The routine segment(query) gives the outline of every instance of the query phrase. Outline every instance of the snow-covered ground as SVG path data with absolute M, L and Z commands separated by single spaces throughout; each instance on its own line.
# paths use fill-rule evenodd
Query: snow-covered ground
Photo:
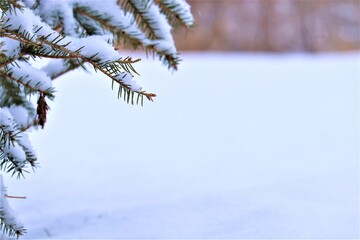
M 141 74 L 143 89 L 159 94 L 154 102 L 141 107 L 128 105 L 116 98 L 117 90 L 111 91 L 111 82 L 103 76 L 86 74 L 80 71 L 71 73 L 56 81 L 57 97 L 51 107 L 48 122 L 44 130 L 31 133 L 32 142 L 37 151 L 41 168 L 20 181 L 3 175 L 10 195 L 28 196 L 26 200 L 9 199 L 10 203 L 29 231 L 24 239 L 37 239 L 140 238 L 172 239 L 189 238 L 265 238 L 269 239 L 292 238 L 359 238 L 359 96 L 360 60 L 359 53 L 339 55 L 261 55 L 227 54 L 182 54 L 183 61 L 178 72 L 172 74 L 159 62 L 145 59 L 134 66 Z

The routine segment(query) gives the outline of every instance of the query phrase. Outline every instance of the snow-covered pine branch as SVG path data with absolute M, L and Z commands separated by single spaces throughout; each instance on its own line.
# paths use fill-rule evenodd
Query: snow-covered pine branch
M 171 32 L 172 28 L 184 27 L 186 29 L 193 25 L 193 18 L 190 11 L 190 6 L 183 0 L 108 0 L 104 2 L 96 0 L 0 0 L 1 17 L 0 24 L 0 169 L 13 175 L 23 176 L 28 166 L 34 168 L 37 164 L 36 154 L 29 141 L 26 131 L 31 128 L 44 127 L 47 119 L 48 106 L 47 101 L 54 99 L 54 89 L 51 81 L 67 72 L 77 68 L 90 66 L 98 72 L 105 74 L 112 83 L 112 88 L 117 88 L 119 98 L 123 98 L 128 103 L 143 105 L 144 98 L 152 101 L 156 95 L 143 90 L 134 77 L 138 74 L 133 66 L 141 59 L 133 59 L 129 56 L 125 56 L 116 49 L 121 48 L 140 49 L 159 57 L 167 67 L 176 70 L 180 59 Z M 22 235 L 24 231 L 23 227 L 17 223 L 8 207 L 5 190 L 0 174 L 0 228 L 8 235 Z M 45 58 L 49 60 L 47 65 L 40 69 L 35 68 L 31 62 L 40 58 Z
M 26 166 L 30 163 L 30 166 L 35 167 L 36 163 L 36 154 L 31 145 L 27 135 L 23 130 L 28 128 L 34 122 L 29 119 L 27 110 L 19 106 L 14 105 L 9 108 L 5 107 L 0 108 L 0 169 L 4 170 L 7 172 L 12 172 L 12 175 L 17 174 L 18 178 L 19 177 L 24 174 Z
M 156 4 L 158 4 L 160 8 L 162 13 L 166 16 L 171 25 L 176 28 L 181 26 L 187 28 L 188 28 L 193 25 L 194 21 L 194 19 L 190 11 L 190 5 L 184 1 L 182 0 L 155 0 Z
M 22 226 L 14 216 L 15 216 L 7 201 L 7 193 L 6 188 L 3 183 L 3 178 L 1 174 L 0 177 L 0 239 L 8 239 L 2 234 L 5 234 L 11 237 L 13 236 L 18 238 L 26 233 L 24 226 Z

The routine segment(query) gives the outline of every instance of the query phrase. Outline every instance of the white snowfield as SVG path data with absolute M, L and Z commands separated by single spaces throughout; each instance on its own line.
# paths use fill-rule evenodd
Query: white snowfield
M 147 103 L 142 107 L 128 105 L 116 98 L 117 90 L 111 90 L 111 81 L 104 76 L 75 71 L 52 83 L 57 92 L 44 130 L 30 133 L 32 143 L 37 151 L 41 167 L 21 180 L 14 179 L 4 173 L 4 180 L 9 195 L 26 196 L 27 200 L 9 199 L 9 203 L 27 229 L 27 235 L 20 239 L 119 239 L 221 239 L 296 239 L 359 239 L 359 100 L 360 56 L 358 52 L 349 54 L 299 55 L 183 54 L 179 71 L 172 74 L 159 62 L 145 59 L 135 65 L 144 90 L 158 94 L 153 103 Z

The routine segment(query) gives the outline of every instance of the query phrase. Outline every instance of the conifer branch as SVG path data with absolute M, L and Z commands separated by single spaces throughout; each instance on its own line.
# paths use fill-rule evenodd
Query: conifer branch
M 19 84 L 15 82 L 10 80 L 4 76 L 0 74 L 0 90 L 2 93 L 0 96 L 0 107 L 10 107 L 11 105 L 22 106 L 31 114 L 34 113 L 34 109 L 32 105 L 28 100 L 24 91 L 19 88 Z
M 187 29 L 190 29 L 194 23 L 194 20 L 189 9 L 184 8 L 178 1 L 174 0 L 154 0 L 155 3 L 159 5 L 160 8 L 162 13 L 166 16 L 170 24 L 175 28 L 183 27 Z M 182 4 L 186 4 L 183 1 Z
M 16 135 L 18 135 L 13 131 L 8 131 L 6 127 L 0 125 L 0 143 L 4 145 L 8 145 L 12 144 L 16 141 L 17 137 Z
M 26 233 L 26 231 L 23 225 L 19 223 L 15 217 L 13 215 L 6 198 L 7 194 L 6 189 L 3 183 L 3 179 L 1 175 L 0 176 L 0 238 L 1 236 L 1 232 L 11 237 L 15 237 L 18 238 Z
M 36 163 L 37 159 L 33 150 L 28 147 L 25 142 L 26 135 L 22 135 L 22 130 L 17 126 L 10 127 L 10 126 L 5 127 L 0 125 L 0 169 L 8 172 L 12 172 L 12 176 L 13 175 L 17 174 L 17 177 L 24 176 L 24 172 L 29 172 L 25 169 L 28 162 L 32 168 L 36 167 Z M 17 151 L 22 150 L 25 156 L 25 159 L 18 159 L 16 154 L 11 153 L 12 148 L 15 148 L 18 147 Z
M 52 88 L 50 88 L 46 90 L 45 91 L 34 87 L 29 84 L 32 81 L 30 80 L 24 80 L 28 77 L 26 76 L 20 78 L 20 79 L 13 77 L 11 70 L 13 70 L 14 69 L 10 68 L 6 71 L 8 72 L 4 72 L 0 71 L 0 74 L 7 77 L 8 78 L 27 89 L 27 90 L 24 91 L 29 94 L 33 94 L 37 92 L 38 92 L 50 98 L 52 98 L 54 97 L 53 92 L 54 94 L 54 89 Z
M 50 58 L 65 59 L 80 59 L 80 61 L 90 63 L 95 69 L 99 70 L 109 77 L 112 81 L 117 82 L 124 91 L 118 91 L 122 94 L 119 94 L 120 98 L 124 92 L 124 100 L 128 103 L 134 103 L 134 94 L 130 94 L 133 92 L 141 96 L 140 98 L 146 97 L 149 101 L 153 101 L 153 99 L 156 95 L 152 93 L 148 93 L 144 91 L 133 90 L 130 86 L 117 77 L 123 75 L 122 69 L 126 72 L 130 73 L 130 71 L 136 73 L 135 69 L 130 65 L 140 60 L 133 61 L 131 58 L 120 59 L 117 61 L 106 61 L 104 62 L 95 56 L 87 57 L 81 54 L 81 50 L 72 51 L 65 46 L 68 44 L 62 45 L 56 43 L 62 39 L 61 35 L 53 40 L 47 40 L 48 36 L 42 36 L 37 38 L 26 33 L 20 33 L 19 30 L 15 31 L 6 29 L 0 33 L 0 36 L 8 36 L 3 32 L 11 33 L 15 36 L 14 39 L 17 39 L 28 46 L 27 50 L 30 55 L 39 56 Z M 49 92 L 43 92 L 40 92 L 50 97 L 53 95 Z M 48 46 L 51 48 L 44 48 Z
M 134 96 L 131 92 L 137 93 L 142 98 L 144 95 L 149 101 L 153 101 L 153 98 L 156 97 L 156 94 L 133 90 L 130 86 L 117 77 L 124 73 L 120 70 L 122 69 L 130 74 L 130 70 L 134 70 L 134 68 L 130 65 L 134 62 L 128 58 L 125 60 L 112 61 L 102 62 L 101 59 L 97 59 L 93 57 L 88 58 L 81 54 L 80 51 L 72 51 L 62 46 L 54 44 L 54 43 L 47 40 L 44 38 L 40 40 L 55 49 L 58 49 L 62 51 L 75 59 L 80 59 L 84 62 L 88 62 L 93 66 L 95 70 L 99 70 L 115 82 L 118 83 L 120 88 L 125 90 L 120 92 L 124 92 L 125 100 L 128 103 L 134 103 Z M 140 60 L 134 61 L 136 62 Z M 121 93 L 119 96 L 121 97 Z
M 157 38 L 155 31 L 153 27 L 153 24 L 150 22 L 155 20 L 150 18 L 146 15 L 146 14 L 149 7 L 152 3 L 147 1 L 142 1 L 130 0 L 126 1 L 122 0 L 118 0 L 118 4 L 123 8 L 125 12 L 131 13 L 134 16 L 134 20 L 138 25 L 142 31 L 146 33 L 148 38 L 152 40 Z
M 134 49 L 136 49 L 140 46 L 146 46 L 141 41 L 142 39 L 141 32 L 133 32 L 135 31 L 130 32 L 127 30 L 129 26 L 123 23 L 119 23 L 116 25 L 111 22 L 111 17 L 104 16 L 104 13 L 99 13 L 98 11 L 89 9 L 88 7 L 82 6 L 74 9 L 77 18 L 80 24 L 88 30 L 89 36 L 93 30 L 89 30 L 89 27 L 86 27 L 86 25 L 80 16 L 86 17 L 92 20 L 97 24 L 102 27 L 102 29 L 110 31 L 116 38 L 118 42 L 122 41 L 125 46 L 129 46 Z
M 161 61 L 170 68 L 176 70 L 179 63 L 178 53 L 174 52 L 173 45 L 168 48 L 159 47 L 162 43 L 168 41 L 164 38 L 170 38 L 169 42 L 173 42 L 169 28 L 167 33 L 163 33 L 163 30 L 159 29 L 158 23 L 147 12 L 150 8 L 153 9 L 154 14 L 160 14 L 154 2 L 140 1 L 135 0 L 133 1 L 123 1 L 118 1 L 118 4 L 123 7 L 124 11 L 128 14 L 134 14 L 134 17 L 132 21 L 126 24 L 120 23 L 115 24 L 111 17 L 107 17 L 105 13 L 100 12 L 96 10 L 92 10 L 88 7 L 80 6 L 75 9 L 76 13 L 79 15 L 85 16 L 91 19 L 99 25 L 113 33 L 115 37 L 115 41 L 120 45 L 122 40 L 125 46 L 129 45 L 135 49 L 141 46 L 149 53 L 152 55 L 157 55 Z M 132 30 L 130 32 L 129 29 L 132 25 L 136 25 L 140 27 L 141 32 Z M 78 15 L 79 21 L 81 20 Z M 158 18 L 161 19 L 162 15 Z M 146 36 L 143 35 L 144 32 Z
M 4 209 L 0 207 L 0 231 L 1 231 L 5 234 L 9 235 L 11 237 L 16 237 L 17 239 L 21 236 L 23 236 L 26 232 L 26 228 L 25 230 L 24 226 L 17 226 L 17 225 L 13 223 L 9 223 L 7 214 L 8 215 Z
M 3 12 L 9 11 L 11 12 L 16 10 L 17 9 L 22 9 L 23 6 L 20 4 L 19 4 L 17 0 L 0 0 L 0 8 L 2 11 Z
M 134 15 L 134 20 L 139 26 L 147 35 L 147 36 L 151 41 L 145 45 L 145 49 L 148 53 L 153 54 L 155 53 L 164 64 L 168 66 L 168 68 L 176 70 L 180 60 L 173 44 L 173 39 L 171 33 L 171 27 L 165 20 L 165 15 L 170 13 L 168 12 L 161 11 L 160 7 L 153 1 L 144 1 L 130 0 L 126 1 L 122 0 L 118 0 L 118 4 L 119 4 L 128 12 Z M 162 46 L 166 41 L 166 47 Z M 154 20 L 154 16 L 156 16 L 157 21 Z

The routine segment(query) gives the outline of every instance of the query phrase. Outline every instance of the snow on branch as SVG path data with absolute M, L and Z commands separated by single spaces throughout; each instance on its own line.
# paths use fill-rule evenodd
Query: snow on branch
M 141 30 L 146 34 L 149 39 L 148 44 L 146 44 L 147 50 L 158 55 L 160 60 L 169 67 L 176 70 L 179 62 L 180 61 L 174 42 L 171 32 L 172 27 L 168 22 L 165 14 L 170 14 L 174 13 L 169 9 L 167 12 L 161 11 L 160 7 L 153 0 L 145 1 L 130 0 L 128 1 L 119 1 L 124 8 L 126 12 L 132 13 L 134 17 L 133 22 L 138 24 Z
M 96 69 L 102 72 L 114 81 L 118 83 L 120 87 L 124 89 L 125 96 L 134 96 L 133 92 L 143 98 L 144 96 L 150 100 L 156 95 L 144 92 L 141 88 L 135 81 L 132 74 L 128 71 L 135 69 L 131 66 L 134 62 L 128 60 L 124 61 L 118 51 L 110 44 L 106 40 L 110 37 L 98 36 L 91 36 L 79 38 L 64 36 L 56 32 L 48 25 L 42 22 L 40 18 L 34 15 L 30 9 L 24 8 L 21 12 L 7 14 L 4 20 L 6 24 L 0 33 L 4 37 L 9 37 L 20 41 L 23 45 L 28 45 L 25 50 L 32 56 L 38 56 L 50 58 L 67 59 L 75 59 L 79 61 L 90 63 Z M 40 78 L 44 80 L 39 85 L 46 85 L 49 81 L 45 80 L 47 78 Z M 24 23 L 29 16 L 32 20 L 23 25 L 19 24 L 23 21 Z M 125 72 L 127 72 L 126 78 L 123 78 Z M 38 75 L 37 70 L 32 73 Z M 32 76 L 30 74 L 27 79 Z
M 17 61 L 7 69 L 7 73 L 8 77 L 27 88 L 33 91 L 37 91 L 49 96 L 53 95 L 52 83 L 51 80 L 44 72 L 33 67 L 28 63 L 24 61 Z
M 3 178 L 1 174 L 0 177 L 0 238 L 3 239 L 1 231 L 5 234 L 16 237 L 18 238 L 26 233 L 24 226 L 18 222 L 18 220 L 13 216 L 15 216 L 7 200 L 7 193 L 5 185 L 4 187 Z
M 173 27 L 177 28 L 181 26 L 186 28 L 190 28 L 194 23 L 194 19 L 190 11 L 190 5 L 184 1 L 182 0 L 155 0 L 155 1 L 159 6 L 161 10 L 162 13 L 166 15 L 168 20 Z
M 8 108 L 0 108 L 0 169 L 6 170 L 8 172 L 12 172 L 12 175 L 17 174 L 18 177 L 23 176 L 23 173 L 26 172 L 25 168 L 28 163 L 34 168 L 36 160 L 36 155 L 29 141 L 28 137 L 26 133 L 22 132 L 21 125 L 18 125 L 18 122 L 24 122 L 23 117 L 25 116 L 22 114 L 16 114 L 19 109 L 13 109 L 13 111 L 17 116 L 17 120 L 11 113 L 12 111 Z
M 82 62 L 80 62 L 73 59 L 64 60 L 62 59 L 50 59 L 48 63 L 43 67 L 41 69 L 44 73 L 52 79 L 52 80 L 62 75 L 67 72 L 75 69 L 84 63 Z

